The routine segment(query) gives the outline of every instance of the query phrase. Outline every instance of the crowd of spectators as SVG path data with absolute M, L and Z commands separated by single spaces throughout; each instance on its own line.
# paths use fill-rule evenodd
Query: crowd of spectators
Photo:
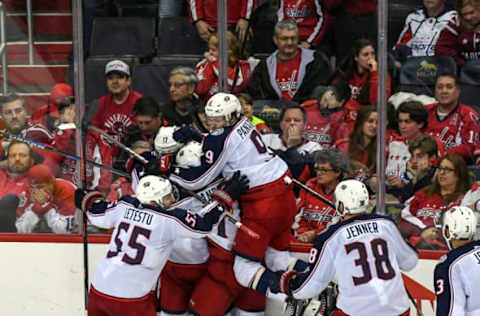
M 475 180 L 467 168 L 479 162 L 480 117 L 474 109 L 460 102 L 461 90 L 455 73 L 437 73 L 434 91 L 435 102 L 426 105 L 413 97 L 395 106 L 389 103 L 386 148 L 387 170 L 377 170 L 377 140 L 378 122 L 377 103 L 378 65 L 375 48 L 376 32 L 376 1 L 303 0 L 299 1 L 279 0 L 276 24 L 273 31 L 274 52 L 260 59 L 248 55 L 242 46 L 255 29 L 250 23 L 256 8 L 256 0 L 228 1 L 227 61 L 227 89 L 237 95 L 242 104 L 242 111 L 258 129 L 264 144 L 289 163 L 292 173 L 313 190 L 330 200 L 336 184 L 347 177 L 364 181 L 373 194 L 377 188 L 377 173 L 385 172 L 388 197 L 405 207 L 398 211 L 398 220 L 404 236 L 416 246 L 444 249 L 444 244 L 435 225 L 438 215 L 448 207 L 460 204 Z M 205 102 L 219 90 L 218 43 L 216 1 L 191 0 L 187 7 L 191 21 L 209 48 L 195 68 L 180 66 L 174 68 L 168 76 L 170 100 L 158 100 L 132 90 L 134 75 L 127 63 L 113 58 L 105 67 L 105 82 L 108 93 L 89 105 L 80 127 L 72 88 L 64 83 L 57 84 L 51 91 L 48 104 L 29 114 L 24 99 L 15 93 L 0 98 L 0 114 L 4 127 L 0 149 L 1 203 L 8 205 L 1 216 L 2 231 L 64 233 L 78 231 L 78 217 L 72 208 L 74 187 L 82 185 L 74 155 L 77 129 L 82 130 L 86 159 L 127 174 L 129 155 L 103 134 L 109 135 L 139 153 L 152 150 L 160 127 L 190 125 L 202 133 L 208 132 L 204 109 Z M 479 57 L 480 2 L 476 0 L 458 0 L 456 8 L 448 6 L 445 0 L 421 0 L 408 17 L 392 53 L 400 66 L 411 56 L 452 56 L 459 67 Z M 298 190 L 298 222 L 295 228 L 298 241 L 311 242 L 316 234 L 324 229 L 334 214 L 333 209 L 304 190 Z M 87 165 L 85 172 L 87 187 L 101 191 L 113 198 L 133 192 L 127 176 L 121 177 L 107 169 Z M 282 101 L 278 112 L 279 129 L 254 107 L 258 100 Z M 93 8 L 106 1 L 85 1 L 85 29 L 89 31 Z M 396 77 L 387 74 L 387 99 L 395 92 Z M 162 14 L 178 15 L 182 12 L 172 7 L 171 12 Z M 99 128 L 103 133 L 92 130 L 88 126 Z M 176 1 L 160 1 L 165 5 Z

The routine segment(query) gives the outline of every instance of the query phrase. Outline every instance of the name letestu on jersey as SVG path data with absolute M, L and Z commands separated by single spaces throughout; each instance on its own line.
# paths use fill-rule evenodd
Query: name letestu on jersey
M 146 224 L 148 225 L 152 224 L 153 214 L 147 212 L 136 210 L 131 208 L 127 208 L 124 215 L 124 218 L 130 220 L 140 223 Z

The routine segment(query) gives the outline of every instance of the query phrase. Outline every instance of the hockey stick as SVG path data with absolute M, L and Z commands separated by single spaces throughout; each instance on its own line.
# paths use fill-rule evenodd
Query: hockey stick
M 96 131 L 97 132 L 103 136 L 109 141 L 115 144 L 127 152 L 140 161 L 145 164 L 149 163 L 148 162 L 145 158 L 134 151 L 130 148 L 126 146 L 122 143 L 104 131 L 94 126 L 90 125 L 86 127 L 90 130 Z
M 51 146 L 37 142 L 32 140 L 0 130 L 0 135 L 16 141 L 22 142 L 27 144 L 33 147 L 36 147 L 48 151 L 52 152 L 73 160 L 77 161 L 81 161 L 81 157 L 71 154 L 65 152 L 57 149 Z M 85 159 L 85 162 L 93 166 L 98 167 L 104 169 L 113 173 L 130 179 L 131 177 L 129 174 L 123 171 L 103 165 L 99 163 Z
M 83 221 L 82 225 L 83 233 L 83 241 L 84 263 L 84 282 L 85 304 L 87 310 L 88 308 L 88 300 L 89 278 L 89 272 L 88 249 L 88 230 L 87 232 L 88 218 L 87 213 L 82 211 L 82 217 Z M 82 145 L 81 158 L 80 156 L 81 161 L 82 175 L 82 189 L 87 191 L 87 182 L 86 159 L 86 132 L 82 127 L 81 133 Z
M 333 208 L 334 209 L 336 208 L 334 204 L 329 200 L 321 195 L 320 194 L 294 178 L 290 178 L 291 181 L 295 184 L 308 192 L 317 198 L 321 200 L 329 206 Z
M 237 228 L 245 233 L 250 237 L 254 239 L 260 239 L 260 237 L 256 232 L 252 230 L 236 219 L 227 211 L 223 211 L 228 220 L 234 224 Z M 189 195 L 200 201 L 201 203 L 205 205 L 209 203 L 209 201 L 205 200 L 203 197 L 198 194 L 194 192 L 179 186 L 180 189 Z
M 418 315 L 423 316 L 424 316 L 423 312 L 422 311 L 417 304 L 406 287 L 405 286 L 405 290 L 411 302 L 414 306 L 417 311 Z

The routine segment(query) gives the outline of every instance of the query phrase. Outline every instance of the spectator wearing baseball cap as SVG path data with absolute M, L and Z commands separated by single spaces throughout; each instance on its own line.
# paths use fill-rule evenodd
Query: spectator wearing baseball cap
M 120 60 L 112 60 L 106 64 L 105 70 L 106 82 L 109 93 L 101 97 L 98 102 L 94 101 L 91 105 L 94 106 L 98 105 L 98 109 L 91 122 L 92 125 L 103 130 L 110 135 L 120 141 L 125 136 L 128 129 L 137 123 L 133 111 L 134 105 L 143 95 L 131 89 L 131 84 L 132 80 L 130 68 L 126 63 Z M 102 136 L 97 133 L 90 131 L 86 139 L 87 149 L 91 154 L 90 159 L 99 159 L 103 165 L 112 166 L 115 158 L 118 154 L 118 149 L 115 145 L 108 142 Z M 101 188 L 97 186 L 99 190 L 108 189 L 112 181 L 112 174 L 104 171 L 100 171 L 100 176 Z M 94 153 L 100 153 L 97 157 L 93 157 Z
M 77 224 L 75 218 L 75 206 L 74 201 L 75 187 L 71 182 L 61 179 L 55 178 L 49 168 L 44 165 L 35 165 L 28 170 L 27 177 L 29 182 L 28 201 L 25 207 L 17 211 L 17 217 L 16 225 L 17 231 L 22 233 L 39 232 L 68 233 L 72 233 Z
M 105 70 L 106 82 L 109 93 L 98 100 L 99 105 L 98 110 L 93 118 L 91 124 L 99 128 L 104 130 L 108 133 L 121 139 L 128 127 L 134 124 L 133 108 L 136 100 L 143 96 L 139 93 L 131 90 L 131 76 L 130 67 L 124 62 L 120 60 L 112 60 L 106 64 Z
M 43 126 L 47 127 L 49 131 L 53 131 L 58 124 L 59 114 L 59 109 L 64 107 L 74 102 L 74 97 L 73 90 L 71 86 L 65 83 L 58 83 L 53 86 L 50 92 L 47 104 L 43 105 L 35 111 L 32 115 L 30 119 L 33 123 L 40 124 Z

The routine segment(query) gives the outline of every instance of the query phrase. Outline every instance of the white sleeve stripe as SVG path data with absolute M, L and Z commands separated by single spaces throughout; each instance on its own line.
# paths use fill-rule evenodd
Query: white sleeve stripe
M 454 304 L 454 289 L 452 275 L 453 275 L 452 271 L 455 264 L 456 264 L 466 256 L 469 255 L 474 252 L 478 251 L 478 248 L 473 248 L 473 249 L 466 253 L 465 253 L 457 258 L 450 264 L 449 269 L 449 282 L 451 289 L 451 300 L 449 314 L 447 315 L 452 315 Z
M 196 10 L 197 10 L 196 5 L 196 1 L 194 0 L 189 0 L 190 2 L 190 10 L 192 17 L 192 18 L 194 22 L 198 20 L 198 16 Z
M 284 0 L 280 0 L 280 5 L 278 10 L 277 11 L 277 18 L 279 22 L 283 20 L 284 18 L 284 11 L 283 13 L 284 7 Z
M 253 6 L 253 1 L 255 0 L 248 0 L 247 3 L 247 9 L 245 18 L 248 19 L 251 17 Z
M 316 0 L 315 3 L 317 15 L 319 16 L 319 19 L 311 35 L 308 37 L 307 42 L 311 43 L 313 41 L 320 31 L 322 27 L 324 19 L 324 17 L 322 13 L 322 10 L 319 0 Z
M 313 276 L 314 275 L 316 270 L 320 263 L 323 255 L 326 250 L 328 242 L 333 238 L 335 237 L 338 232 L 339 234 L 340 229 L 336 229 L 338 230 L 331 235 L 324 243 L 322 247 L 322 250 L 312 271 L 309 274 L 308 278 L 304 280 L 304 281 L 299 288 L 292 292 L 292 294 L 294 294 L 302 290 L 303 288 Z
M 419 219 L 410 213 L 410 204 L 406 204 L 408 205 L 401 211 L 401 217 L 406 221 L 422 229 L 426 227 L 426 225 Z

